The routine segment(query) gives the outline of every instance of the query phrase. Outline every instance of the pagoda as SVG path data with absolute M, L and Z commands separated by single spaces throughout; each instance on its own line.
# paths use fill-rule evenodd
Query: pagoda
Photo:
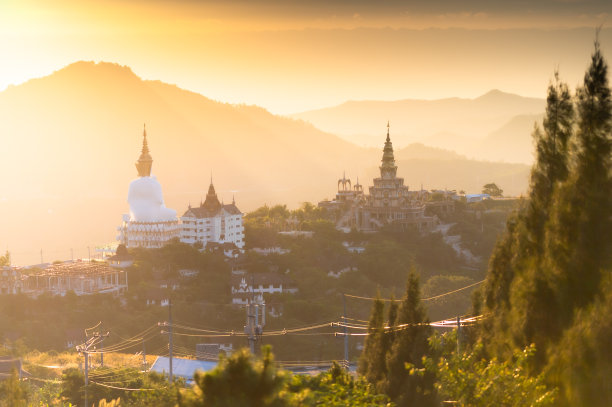
M 118 227 L 119 234 L 118 240 L 128 248 L 140 247 L 145 248 L 157 248 L 161 247 L 173 239 L 179 237 L 180 231 L 176 211 L 165 206 L 161 186 L 156 177 L 151 172 L 153 160 L 148 147 L 146 127 L 143 131 L 143 141 L 141 153 L 135 164 L 137 170 L 138 178 L 130 183 L 128 194 L 128 201 L 131 213 L 123 215 L 122 225 Z
M 404 185 L 404 179 L 397 176 L 397 166 L 395 162 L 393 146 L 390 137 L 390 127 L 388 121 L 386 138 L 380 168 L 380 177 L 374 178 L 373 185 L 369 187 L 369 195 L 365 196 L 365 201 L 356 212 L 356 227 L 361 230 L 377 230 L 386 225 L 393 225 L 401 229 L 413 228 L 422 231 L 431 230 L 435 223 L 435 217 L 425 216 L 425 204 L 418 198 L 418 194 L 411 193 L 408 186 Z

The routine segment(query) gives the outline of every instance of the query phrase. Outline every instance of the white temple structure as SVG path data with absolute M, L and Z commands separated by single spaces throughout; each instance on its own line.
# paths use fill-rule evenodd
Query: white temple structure
M 389 123 L 387 123 L 387 132 L 380 168 L 380 177 L 373 179 L 373 186 L 369 186 L 369 192 L 367 196 L 359 182 L 351 186 L 351 181 L 344 176 L 338 180 L 338 192 L 334 201 L 321 201 L 318 206 L 337 213 L 336 227 L 341 230 L 348 231 L 354 228 L 360 231 L 375 231 L 391 225 L 394 229 L 405 230 L 412 229 L 422 232 L 429 232 L 435 227 L 438 221 L 437 216 L 427 216 L 425 212 L 426 206 L 441 206 L 437 212 L 444 211 L 452 211 L 455 203 L 446 201 L 440 205 L 435 203 L 430 205 L 426 200 L 426 191 L 410 191 L 403 178 L 397 176 L 397 167 L 394 157 L 394 152 L 389 133 Z
M 128 199 L 130 214 L 123 214 L 123 222 L 118 228 L 119 233 L 118 240 L 128 248 L 140 247 L 145 248 L 157 248 L 161 247 L 172 239 L 180 237 L 180 230 L 175 210 L 166 208 L 164 203 L 161 186 L 155 176 L 151 175 L 152 159 L 148 149 L 146 128 L 143 132 L 143 145 L 140 157 L 136 163 L 139 178 L 132 181 L 129 186 Z
M 205 201 L 200 203 L 199 207 L 192 207 L 191 204 L 181 218 L 181 241 L 188 244 L 201 243 L 204 247 L 209 243 L 232 243 L 241 250 L 244 246 L 244 236 L 243 215 L 236 205 L 234 198 L 231 204 L 224 204 L 220 202 L 216 193 L 211 176 L 211 181 Z

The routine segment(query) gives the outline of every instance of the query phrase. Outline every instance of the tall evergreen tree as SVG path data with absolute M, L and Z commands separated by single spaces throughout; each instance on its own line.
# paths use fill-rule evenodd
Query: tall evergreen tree
M 380 298 L 379 293 L 372 306 L 372 311 L 368 325 L 367 336 L 365 342 L 363 351 L 359 361 L 358 371 L 371 384 L 376 385 L 386 378 L 386 356 L 387 350 L 385 345 L 386 337 L 384 327 L 384 303 Z
M 592 305 L 577 312 L 573 325 L 564 332 L 557 351 L 551 352 L 552 358 L 548 372 L 552 380 L 563 392 L 564 399 L 560 400 L 559 406 L 579 406 L 600 407 L 609 406 L 612 399 L 612 387 L 609 382 L 612 375 L 612 349 L 609 342 L 612 337 L 612 269 L 608 269 L 601 285 L 600 293 Z
M 522 223 L 518 237 L 521 241 L 513 262 L 513 268 L 518 276 L 512 286 L 511 299 L 514 308 L 508 326 L 512 328 L 512 337 L 517 347 L 522 348 L 535 342 L 537 351 L 535 360 L 538 367 L 544 365 L 546 352 L 550 340 L 558 336 L 560 324 L 556 312 L 558 306 L 554 280 L 545 264 L 544 241 L 545 228 L 555 191 L 568 178 L 568 146 L 573 130 L 574 111 L 571 97 L 568 87 L 560 81 L 556 71 L 554 81 L 548 88 L 546 113 L 543 122 L 543 132 L 537 126 L 534 132 L 536 150 L 536 160 L 531 172 L 529 199 L 520 216 Z
M 398 303 L 395 299 L 394 295 L 392 295 L 389 305 L 387 321 L 387 327 L 390 327 L 386 331 L 384 346 L 385 352 L 389 353 L 396 336 L 395 329 L 396 324 L 397 326 L 398 312 Z
M 397 321 L 395 337 L 387 362 L 387 380 L 385 386 L 387 394 L 400 406 L 406 406 L 410 405 L 423 406 L 431 405 L 435 402 L 434 378 L 427 373 L 423 375 L 413 374 L 406 368 L 407 363 L 418 369 L 423 369 L 423 357 L 428 355 L 429 351 L 428 339 L 432 332 L 425 310 L 420 300 L 420 290 L 418 276 L 412 271 L 408 278 L 405 298 L 400 305 Z
M 533 254 L 540 254 L 543 244 L 544 226 L 547 219 L 554 190 L 558 183 L 565 181 L 568 175 L 568 145 L 572 135 L 574 114 L 572 98 L 567 85 L 560 82 L 558 72 L 555 72 L 554 82 L 548 87 L 546 112 L 543 121 L 543 132 L 537 125 L 533 135 L 536 148 L 536 159 L 531 171 L 529 201 L 528 209 L 525 218 L 530 237 L 531 249 Z
M 603 269 L 610 266 L 612 251 L 612 184 L 611 180 L 612 102 L 607 75 L 607 65 L 601 53 L 598 40 L 596 42 L 590 65 L 585 75 L 583 86 L 577 90 L 577 105 L 578 121 L 574 146 L 575 160 L 571 174 L 555 196 L 552 218 L 547 233 L 547 257 L 557 281 L 561 308 L 559 314 L 563 321 L 571 322 L 576 307 L 582 307 L 592 302 L 599 286 Z
M 543 122 L 543 130 L 536 125 L 533 136 L 536 147 L 536 160 L 531 172 L 530 187 L 528 199 L 508 221 L 506 234 L 498 243 L 491 259 L 485 292 L 485 306 L 495 317 L 485 325 L 484 335 L 500 355 L 512 356 L 513 347 L 522 348 L 536 342 L 536 361 L 543 363 L 550 330 L 557 330 L 558 323 L 554 317 L 557 302 L 553 280 L 544 266 L 544 237 L 546 223 L 555 191 L 568 175 L 568 144 L 572 134 L 574 114 L 571 95 L 567 86 L 559 81 L 558 73 L 555 73 L 555 80 L 548 88 L 546 112 Z

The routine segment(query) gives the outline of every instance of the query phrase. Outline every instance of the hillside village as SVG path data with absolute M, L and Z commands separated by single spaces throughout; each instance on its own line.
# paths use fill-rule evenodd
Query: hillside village
M 292 212 L 282 205 L 262 207 L 244 216 L 233 197 L 231 204 L 225 204 L 218 198 L 212 178 L 204 200 L 195 205 L 188 204 L 183 216 L 165 206 L 161 185 L 152 173 L 153 161 L 145 130 L 143 134 L 141 154 L 136 162 L 137 177 L 130 185 L 128 194 L 129 214 L 123 215 L 118 231 L 118 245 L 105 246 L 103 258 L 63 261 L 17 268 L 5 264 L 0 282 L 1 293 L 23 295 L 26 302 L 46 298 L 61 303 L 74 295 L 85 308 L 100 296 L 119 299 L 114 307 L 137 318 L 142 311 L 157 316 L 174 301 L 175 312 L 197 325 L 223 326 L 233 331 L 243 323 L 245 310 L 257 309 L 259 331 L 315 322 L 312 316 L 334 318 L 343 313 L 340 309 L 345 294 L 372 297 L 377 293 L 391 295 L 404 284 L 408 269 L 416 269 L 423 282 L 425 295 L 436 295 L 443 291 L 477 283 L 481 280 L 497 234 L 503 230 L 505 219 L 516 204 L 516 199 L 500 198 L 501 192 L 467 194 L 453 190 L 409 190 L 398 174 L 388 123 L 379 175 L 367 190 L 357 181 L 353 184 L 345 175 L 336 182 L 338 190 L 334 201 L 324 200 L 315 205 L 307 203 Z M 38 348 L 72 348 L 84 339 L 71 316 L 56 339 L 29 339 L 27 345 Z M 312 343 L 302 339 L 290 344 L 272 339 L 278 356 L 289 355 L 296 346 L 315 359 L 337 357 L 339 342 L 318 350 L 318 356 Z M 428 309 L 433 319 L 466 312 L 471 304 L 467 290 L 442 302 L 433 302 Z M 13 328 L 0 332 L 7 344 L 31 329 L 27 322 L 8 324 Z M 196 350 L 208 343 L 186 338 L 182 340 L 188 356 L 196 357 Z M 214 345 L 229 351 L 246 345 L 245 339 L 234 338 Z M 369 303 L 350 304 L 351 313 L 363 318 L 368 314 Z M 126 325 L 120 335 L 129 335 L 140 323 Z M 363 341 L 355 340 L 350 345 L 353 354 L 361 349 Z M 115 316 L 105 315 L 105 324 L 116 325 Z M 188 308 L 192 311 L 183 316 L 179 310 Z
M 0 1 L 0 138 L 0 407 L 611 407 L 612 403 L 612 94 L 608 58 L 612 53 L 611 1 L 358 1 L 334 0 L 308 2 L 293 0 L 227 1 L 58 1 Z

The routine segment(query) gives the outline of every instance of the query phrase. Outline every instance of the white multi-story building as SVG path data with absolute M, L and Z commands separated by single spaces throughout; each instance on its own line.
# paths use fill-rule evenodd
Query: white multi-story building
M 123 215 L 122 225 L 118 227 L 119 234 L 117 239 L 128 248 L 140 247 L 145 248 L 159 248 L 180 235 L 180 229 L 176 215 L 176 211 L 165 207 L 161 186 L 155 176 L 151 175 L 152 159 L 148 149 L 146 128 L 143 133 L 143 145 L 141 154 L 136 164 L 139 177 L 130 183 L 128 198 L 130 213 Z
M 241 249 L 244 245 L 244 238 L 243 215 L 236 205 L 234 199 L 231 204 L 225 205 L 220 202 L 215 191 L 212 180 L 205 201 L 198 207 L 193 207 L 189 206 L 187 210 L 181 218 L 181 241 L 189 244 L 200 243 L 205 247 L 209 242 L 222 243 L 232 243 Z

